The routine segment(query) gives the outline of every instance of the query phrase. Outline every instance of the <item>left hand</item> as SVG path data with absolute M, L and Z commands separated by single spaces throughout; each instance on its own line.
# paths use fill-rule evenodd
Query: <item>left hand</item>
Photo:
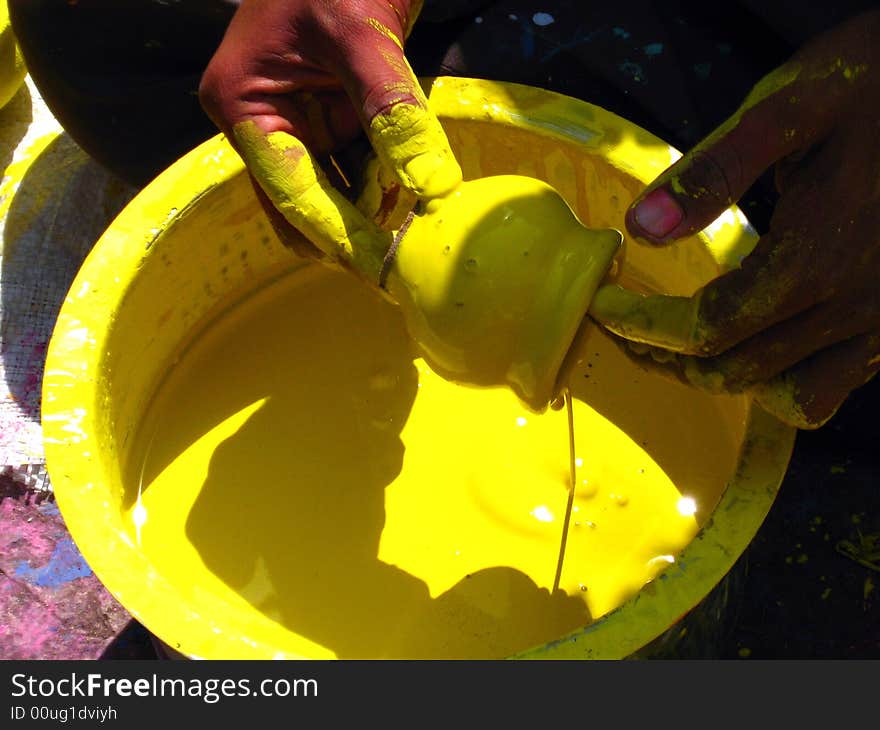
M 440 123 L 429 108 L 425 95 L 404 54 L 404 42 L 418 15 L 422 0 L 242 0 L 200 83 L 200 100 L 205 110 L 241 155 L 255 183 L 256 192 L 282 240 L 303 254 L 351 263 L 366 248 L 369 261 L 353 262 L 354 269 L 371 270 L 387 241 L 331 184 L 314 156 L 334 152 L 364 131 L 380 160 L 402 189 L 419 200 L 445 196 L 461 182 L 461 171 Z M 312 245 L 289 233 L 291 226 L 304 235 Z M 351 246 L 354 238 L 360 238 L 362 246 Z
M 759 403 L 789 424 L 808 430 L 825 424 L 849 394 L 880 370 L 880 52 L 880 12 L 871 12 L 855 18 L 812 41 L 787 63 L 760 81 L 733 116 L 651 184 L 627 212 L 626 224 L 632 235 L 652 245 L 665 245 L 703 229 L 742 195 L 761 174 L 775 162 L 779 198 L 768 231 L 738 269 L 728 272 L 701 288 L 693 297 L 643 296 L 614 286 L 600 288 L 590 314 L 615 334 L 637 343 L 635 350 L 651 354 L 650 363 L 710 392 L 753 392 Z

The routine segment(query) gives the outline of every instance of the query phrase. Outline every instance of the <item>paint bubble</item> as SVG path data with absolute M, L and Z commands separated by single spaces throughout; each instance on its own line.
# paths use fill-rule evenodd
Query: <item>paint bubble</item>
M 470 272 L 476 272 L 479 267 L 479 261 L 475 258 L 469 258 L 465 263 L 465 269 Z
M 615 502 L 618 506 L 623 507 L 627 505 L 629 500 L 625 495 L 615 493 L 611 493 L 609 496 L 611 500 Z
M 592 498 L 598 493 L 598 485 L 584 478 L 578 486 L 577 494 L 581 497 L 586 498 Z

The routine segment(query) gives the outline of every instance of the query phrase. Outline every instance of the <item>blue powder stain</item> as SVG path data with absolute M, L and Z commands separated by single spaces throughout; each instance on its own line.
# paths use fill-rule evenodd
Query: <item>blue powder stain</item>
M 702 63 L 696 64 L 693 67 L 694 72 L 699 79 L 704 80 L 708 79 L 710 75 L 712 66 L 711 62 L 706 62 Z
M 39 506 L 40 512 L 46 515 L 54 516 L 59 514 L 59 509 L 56 503 L 52 502 L 46 501 Z
M 72 539 L 67 538 L 57 542 L 47 564 L 39 568 L 31 568 L 27 561 L 22 561 L 15 569 L 15 576 L 37 586 L 53 588 L 78 578 L 90 576 L 92 572 L 77 549 Z
M 664 48 L 663 43 L 652 43 L 645 46 L 643 48 L 644 53 L 648 56 L 654 56 L 662 54 Z
M 618 66 L 620 72 L 638 82 L 643 82 L 645 79 L 644 73 L 642 67 L 637 63 L 627 60 L 626 60 Z
M 612 30 L 612 34 L 623 39 L 628 39 L 631 34 L 624 29 L 620 27 L 614 27 Z

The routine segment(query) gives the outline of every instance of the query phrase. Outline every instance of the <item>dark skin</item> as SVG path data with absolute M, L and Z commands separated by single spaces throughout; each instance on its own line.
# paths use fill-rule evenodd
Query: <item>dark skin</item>
M 704 228 L 740 197 L 763 172 L 774 166 L 780 196 L 768 231 L 740 267 L 712 281 L 691 299 L 599 292 L 590 315 L 633 345 L 630 349 L 648 365 L 712 391 L 753 392 L 761 404 L 795 427 L 815 428 L 825 423 L 848 395 L 880 370 L 880 197 L 880 13 L 872 11 L 855 18 L 819 36 L 755 87 L 735 115 L 648 186 L 627 212 L 626 225 L 631 234 L 647 245 L 667 246 Z M 200 99 L 211 117 L 235 144 L 235 124 L 252 119 L 264 132 L 283 131 L 297 138 L 316 154 L 336 149 L 397 104 L 425 105 L 400 48 L 419 9 L 405 0 L 325 0 L 321 2 L 244 0 L 203 80 Z M 281 232 L 291 228 L 263 194 L 263 202 Z M 401 44 L 363 24 L 363 18 L 376 18 Z M 402 186 L 423 197 L 426 188 L 398 175 Z M 657 336 L 659 320 L 668 324 L 662 337 Z
M 875 281 L 880 269 L 880 95 L 880 13 L 872 12 L 855 18 L 816 39 L 755 87 L 736 114 L 651 184 L 628 211 L 625 221 L 630 232 L 648 245 L 666 246 L 705 227 L 741 196 L 764 171 L 774 165 L 780 195 L 768 231 L 740 267 L 712 281 L 688 301 L 659 298 L 632 301 L 630 307 L 603 311 L 600 301 L 593 314 L 610 329 L 635 342 L 660 345 L 662 349 L 629 348 L 652 356 L 647 362 L 703 388 L 737 392 L 751 389 L 765 406 L 796 427 L 815 428 L 827 422 L 850 392 L 864 383 L 880 369 L 880 292 Z M 671 341 L 655 342 L 645 310 L 681 308 L 680 320 L 690 318 Z
M 200 83 L 200 101 L 208 114 L 233 143 L 254 173 L 253 138 L 244 141 L 239 131 L 243 123 L 252 123 L 261 134 L 283 133 L 290 136 L 317 157 L 339 150 L 365 130 L 381 159 L 399 185 L 415 197 L 428 198 L 448 193 L 461 179 L 461 173 L 436 118 L 427 111 L 424 93 L 404 56 L 403 44 L 421 8 L 421 0 L 243 0 Z M 412 127 L 412 136 L 426 140 L 420 145 L 406 146 L 373 134 L 377 125 L 403 105 L 422 111 L 420 126 Z M 285 191 L 258 184 L 255 189 L 281 238 L 305 255 L 321 255 L 300 236 L 291 235 L 291 223 L 277 209 L 278 197 L 286 197 Z

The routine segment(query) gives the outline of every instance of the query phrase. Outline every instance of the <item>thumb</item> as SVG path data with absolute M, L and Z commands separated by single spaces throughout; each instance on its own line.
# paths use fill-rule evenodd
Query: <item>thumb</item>
M 864 93 L 871 93 L 869 70 L 876 55 L 876 38 L 880 15 L 869 13 L 853 18 L 809 42 L 791 59 L 758 82 L 735 113 L 685 156 L 651 183 L 626 213 L 626 226 L 634 236 L 650 243 L 661 245 L 703 229 L 739 198 L 764 171 L 774 163 L 798 151 L 807 150 L 831 131 L 841 111 Z
M 627 211 L 625 222 L 630 233 L 637 238 L 652 244 L 661 245 L 695 233 L 703 229 L 740 198 L 751 185 L 770 165 L 787 154 L 787 147 L 766 132 L 766 127 L 776 124 L 772 118 L 765 117 L 761 108 L 745 125 L 742 121 L 730 129 L 714 135 L 687 154 L 654 181 Z
M 396 31 L 371 18 L 365 21 L 360 33 L 353 36 L 342 50 L 343 60 L 339 73 L 346 89 L 361 117 L 371 143 L 379 158 L 395 175 L 403 187 L 421 198 L 441 197 L 452 191 L 462 181 L 462 172 L 439 120 L 429 108 L 424 92 L 404 55 L 401 30 Z
M 626 215 L 626 225 L 632 235 L 651 244 L 662 245 L 702 230 L 739 199 L 763 172 L 776 162 L 797 151 L 808 148 L 829 128 L 832 115 L 828 105 L 811 105 L 806 101 L 813 95 L 799 65 L 792 62 L 777 69 L 758 83 L 734 115 L 725 121 L 705 139 L 652 182 L 630 207 Z

